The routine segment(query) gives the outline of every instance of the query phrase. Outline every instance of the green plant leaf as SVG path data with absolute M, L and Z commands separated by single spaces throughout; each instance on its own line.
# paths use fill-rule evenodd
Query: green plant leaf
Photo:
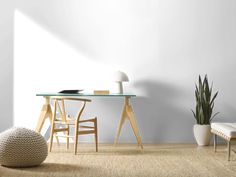
M 192 110 L 194 117 L 196 120 L 198 124 L 210 124 L 211 120 L 219 113 L 217 113 L 212 116 L 212 114 L 214 107 L 214 101 L 216 98 L 218 94 L 218 91 L 217 91 L 212 98 L 212 90 L 213 84 L 212 82 L 211 87 L 209 87 L 207 74 L 205 76 L 203 82 L 200 75 L 199 74 L 198 80 L 198 84 L 199 85 L 195 84 L 195 102 L 196 100 L 195 112 Z
M 195 118 L 196 118 L 196 116 L 195 112 L 191 109 L 192 112 Z
M 213 104 L 213 103 L 215 99 L 218 94 L 218 90 L 213 97 L 210 103 L 210 105 Z
M 210 121 L 218 114 L 220 113 L 218 112 L 214 114 L 210 120 Z

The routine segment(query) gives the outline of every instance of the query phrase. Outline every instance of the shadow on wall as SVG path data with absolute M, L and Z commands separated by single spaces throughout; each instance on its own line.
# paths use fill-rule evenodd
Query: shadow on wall
M 144 143 L 179 143 L 186 142 L 184 143 L 194 142 L 193 136 L 192 129 L 194 122 L 193 116 L 191 115 L 190 106 L 184 105 L 185 95 L 182 91 L 175 86 L 168 84 L 154 81 L 145 81 L 141 81 L 134 83 L 134 86 L 139 89 L 142 89 L 147 95 L 143 97 L 138 97 L 134 100 L 133 104 L 135 111 L 137 119 Z
M 194 142 L 192 127 L 195 122 L 193 116 L 191 112 L 191 106 L 185 104 L 187 99 L 185 94 L 180 88 L 179 90 L 177 86 L 159 82 L 155 81 L 150 81 L 147 80 L 134 83 L 134 87 L 143 91 L 147 95 L 143 96 L 136 95 L 137 97 L 131 99 L 131 103 L 133 107 L 142 139 L 143 143 L 190 143 Z M 122 102 L 118 101 L 110 101 L 108 100 L 103 103 L 106 110 L 103 114 L 101 113 L 102 124 L 99 128 L 104 125 L 104 121 L 107 120 L 112 123 L 113 128 L 111 129 L 114 131 L 117 129 L 113 126 L 118 126 L 118 117 L 120 117 Z M 131 143 L 135 143 L 136 141 L 135 137 L 128 122 L 126 121 L 122 129 L 120 138 L 118 142 Z M 107 142 L 107 140 L 111 141 L 108 137 L 107 133 L 101 135 L 102 131 L 100 134 L 100 140 Z M 109 135 L 115 135 L 115 132 L 109 131 Z M 112 115 L 112 117 L 106 117 L 106 115 Z
M 16 1 L 15 4 L 16 9 L 22 12 L 38 23 L 41 26 L 55 36 L 65 42 L 71 47 L 81 52 L 87 56 L 91 56 L 95 57 L 96 55 L 95 51 L 89 46 L 87 39 L 88 37 L 90 40 L 90 36 L 81 36 L 80 31 L 86 27 L 82 26 L 82 27 L 77 24 L 84 18 L 81 14 L 80 10 L 78 10 L 79 5 L 77 4 L 80 2 L 72 0 L 69 4 L 67 1 L 66 5 L 62 2 L 58 2 L 53 0 L 51 1 L 38 1 L 22 0 L 25 2 L 20 1 Z

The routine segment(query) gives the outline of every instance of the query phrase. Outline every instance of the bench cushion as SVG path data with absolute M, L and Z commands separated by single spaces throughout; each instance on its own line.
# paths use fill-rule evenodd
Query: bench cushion
M 236 123 L 211 123 L 211 127 L 212 129 L 221 133 L 230 138 L 236 138 Z

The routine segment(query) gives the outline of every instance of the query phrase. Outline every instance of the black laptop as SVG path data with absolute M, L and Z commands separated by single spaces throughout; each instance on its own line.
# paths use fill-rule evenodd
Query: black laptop
M 73 94 L 78 93 L 84 90 L 63 90 L 58 93 L 62 93 Z

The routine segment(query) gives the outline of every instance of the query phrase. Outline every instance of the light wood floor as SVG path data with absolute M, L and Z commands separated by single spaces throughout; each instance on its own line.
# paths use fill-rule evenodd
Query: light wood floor
M 236 176 L 236 154 L 232 152 L 231 157 L 232 161 L 228 162 L 226 156 L 226 146 L 220 146 L 218 152 L 214 154 L 212 146 L 199 148 L 195 145 L 187 144 L 150 145 L 144 145 L 144 150 L 142 151 L 134 145 L 119 145 L 115 147 L 112 145 L 99 145 L 99 152 L 95 153 L 95 148 L 93 144 L 89 145 L 80 144 L 78 150 L 78 154 L 74 156 L 72 147 L 69 151 L 65 151 L 65 147 L 58 147 L 54 144 L 52 152 L 48 156 L 44 163 L 40 166 L 32 168 L 19 168 L 21 169 L 8 168 L 0 166 L 0 177 L 9 177 L 13 176 L 18 177 L 37 177 L 41 176 L 58 177 L 74 177 L 78 176 L 87 177 L 96 177 L 94 176 L 105 177 L 107 176 L 112 177 L 162 177 L 232 177 Z M 236 148 L 233 145 L 232 149 Z

